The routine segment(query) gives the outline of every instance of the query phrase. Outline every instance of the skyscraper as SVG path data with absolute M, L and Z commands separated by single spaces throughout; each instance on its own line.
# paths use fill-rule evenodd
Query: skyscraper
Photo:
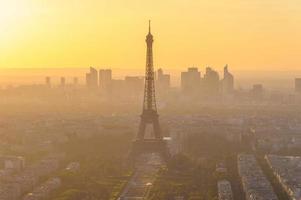
M 168 74 L 164 74 L 163 70 L 161 68 L 157 70 L 157 84 L 158 92 L 160 93 L 168 91 L 170 87 L 170 75 Z
M 207 67 L 206 70 L 206 72 L 204 76 L 203 83 L 203 88 L 206 95 L 212 96 L 216 96 L 219 92 L 220 87 L 219 80 L 219 76 L 218 72 L 209 67 Z
M 73 80 L 73 85 L 76 86 L 78 85 L 78 77 L 74 77 Z
M 99 71 L 99 85 L 100 89 L 107 92 L 107 91 L 109 88 L 111 84 L 112 80 L 112 70 L 110 69 L 102 69 L 100 70 Z
M 143 91 L 144 81 L 143 77 L 135 76 L 126 76 L 124 82 L 126 90 L 125 91 L 127 95 L 130 100 L 140 100 L 143 94 Z
M 181 72 L 181 88 L 183 93 L 188 94 L 195 94 L 199 93 L 201 77 L 201 73 L 198 70 L 198 68 L 192 67 L 193 68 L 188 68 L 188 71 L 186 72 Z
M 86 85 L 90 88 L 96 88 L 98 85 L 98 73 L 96 69 L 92 67 L 90 67 L 90 72 L 86 74 Z
M 61 77 L 60 84 L 61 87 L 65 87 L 66 83 L 66 81 L 65 77 Z
M 301 78 L 296 78 L 295 81 L 295 92 L 300 93 L 301 93 Z
M 263 99 L 264 92 L 263 85 L 261 84 L 254 84 L 251 92 L 253 100 L 258 100 L 256 101 L 261 100 Z
M 227 64 L 224 68 L 224 77 L 222 81 L 222 90 L 223 94 L 229 94 L 233 92 L 234 90 L 234 78 L 232 74 L 228 71 L 228 66 Z
M 48 75 L 45 79 L 45 82 L 47 87 L 51 87 L 51 79 Z

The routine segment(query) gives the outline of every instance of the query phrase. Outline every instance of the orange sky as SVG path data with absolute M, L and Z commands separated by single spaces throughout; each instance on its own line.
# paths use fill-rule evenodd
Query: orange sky
M 171 69 L 183 69 L 193 65 L 203 67 L 209 65 L 220 70 L 227 62 L 235 70 L 297 70 L 301 67 L 301 0 L 154 0 L 34 0 L 0 0 L 0 68 L 15 68 L 28 67 L 32 68 L 55 67 L 82 67 L 93 66 L 125 69 L 129 68 L 134 69 L 144 68 L 145 60 L 145 36 L 147 32 L 148 19 L 152 20 L 152 28 L 155 41 L 154 46 L 155 65 Z

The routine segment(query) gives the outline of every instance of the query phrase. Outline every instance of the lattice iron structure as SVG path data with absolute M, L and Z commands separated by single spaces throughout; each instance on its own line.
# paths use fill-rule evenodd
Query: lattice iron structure
M 153 111 L 157 111 L 156 105 L 155 92 L 154 74 L 153 59 L 153 50 L 152 52 L 153 40 L 154 42 L 151 32 L 150 21 L 149 24 L 149 32 L 147 36 L 146 37 L 147 48 L 146 61 L 145 81 L 144 100 L 143 107 L 143 111 L 149 110 L 148 111 L 152 110 Z
M 136 139 L 144 139 L 145 135 L 145 131 L 147 124 L 152 124 L 154 129 L 154 135 L 156 139 L 162 139 L 161 131 L 159 123 L 156 103 L 155 90 L 155 84 L 153 60 L 153 49 L 152 51 L 153 43 L 153 36 L 151 33 L 151 29 L 150 20 L 149 23 L 149 32 L 145 39 L 147 46 L 146 61 L 145 82 L 144 96 L 143 107 L 139 129 L 138 138 Z
M 133 143 L 131 154 L 132 157 L 135 157 L 140 154 L 147 153 L 159 153 L 165 161 L 169 157 L 169 153 L 166 142 L 163 138 L 159 122 L 159 116 L 157 110 L 155 92 L 155 81 L 153 61 L 153 36 L 151 33 L 151 26 L 149 20 L 149 31 L 145 41 L 147 45 L 146 62 L 145 82 L 144 95 L 143 106 L 143 110 L 141 115 L 141 119 L 138 132 L 136 139 Z M 148 139 L 145 138 L 146 126 L 151 124 L 153 127 L 153 133 L 154 138 Z

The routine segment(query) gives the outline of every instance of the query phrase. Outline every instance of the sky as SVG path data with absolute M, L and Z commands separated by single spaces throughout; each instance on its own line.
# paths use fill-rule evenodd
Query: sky
M 219 70 L 227 63 L 234 70 L 299 70 L 301 66 L 301 0 L 153 0 L 0 0 L 0 69 L 9 68 L 81 68 L 91 66 L 100 68 L 107 67 L 115 69 L 143 69 L 145 65 L 145 37 L 147 33 L 148 20 L 152 19 L 152 32 L 154 36 L 154 62 L 156 67 L 178 70 L 193 66 L 203 67 L 210 66 Z

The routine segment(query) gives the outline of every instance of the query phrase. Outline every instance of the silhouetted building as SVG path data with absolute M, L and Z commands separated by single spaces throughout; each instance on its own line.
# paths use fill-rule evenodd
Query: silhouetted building
M 86 85 L 91 88 L 96 88 L 98 85 L 98 73 L 96 69 L 91 67 L 90 68 L 90 72 L 86 74 Z
M 194 94 L 198 93 L 200 86 L 201 74 L 198 70 L 198 68 L 188 68 L 188 71 L 186 72 L 181 72 L 181 84 L 182 92 L 184 92 L 186 94 Z
M 296 78 L 295 81 L 295 92 L 300 93 L 301 93 L 301 78 Z
M 204 76 L 203 83 L 203 87 L 205 94 L 210 96 L 214 95 L 214 96 L 218 94 L 219 92 L 220 87 L 219 80 L 219 76 L 218 72 L 209 67 L 207 67 L 206 70 L 206 74 Z
M 223 94 L 229 94 L 233 92 L 234 90 L 234 78 L 232 74 L 228 71 L 228 66 L 227 64 L 224 68 L 224 77 L 222 81 L 222 90 Z
M 73 85 L 76 85 L 74 86 L 78 85 L 78 79 L 79 78 L 75 77 L 73 79 Z
M 124 102 L 128 97 L 127 93 L 126 95 L 127 88 L 125 82 L 125 80 L 117 79 L 112 79 L 109 90 L 105 92 L 109 92 L 105 95 L 109 95 L 107 96 L 113 101 L 119 102 L 122 101 Z
M 254 100 L 262 100 L 263 98 L 264 92 L 263 85 L 261 84 L 254 84 L 252 90 L 252 96 Z
M 46 85 L 47 87 L 51 87 L 51 78 L 50 77 L 46 77 L 45 80 Z
M 167 92 L 165 91 L 169 90 L 170 86 L 170 75 L 168 74 L 164 74 L 162 69 L 160 69 L 162 68 L 158 69 L 157 74 L 157 84 L 158 92 L 161 93 L 163 91 Z
M 61 87 L 65 87 L 66 83 L 65 77 L 61 77 L 60 84 Z
M 136 99 L 134 100 L 139 100 L 135 98 L 138 98 L 143 94 L 144 79 L 142 77 L 134 76 L 126 76 L 125 79 L 126 92 L 128 97 L 132 99 L 134 98 Z
M 101 90 L 106 91 L 109 89 L 112 82 L 112 70 L 108 69 L 103 69 L 99 70 L 99 85 L 101 89 Z

